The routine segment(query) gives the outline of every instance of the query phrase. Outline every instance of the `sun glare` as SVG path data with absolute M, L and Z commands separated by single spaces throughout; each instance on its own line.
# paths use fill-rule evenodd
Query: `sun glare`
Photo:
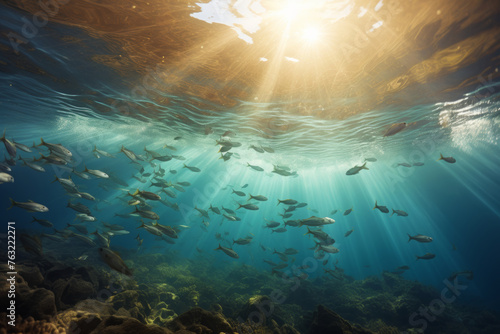
M 312 26 L 303 30 L 302 35 L 302 37 L 305 41 L 310 42 L 316 42 L 320 39 L 321 35 L 321 32 L 319 28 L 314 26 Z

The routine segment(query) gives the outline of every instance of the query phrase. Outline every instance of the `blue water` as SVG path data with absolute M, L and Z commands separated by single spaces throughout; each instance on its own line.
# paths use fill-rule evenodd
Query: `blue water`
M 73 153 L 72 168 L 82 171 L 85 167 L 106 171 L 126 181 L 128 185 L 106 190 L 99 187 L 101 179 L 84 180 L 72 177 L 81 190 L 92 194 L 99 201 L 74 200 L 89 206 L 98 220 L 89 230 L 102 229 L 100 221 L 119 224 L 132 232 L 128 235 L 112 237 L 111 248 L 137 248 L 137 231 L 144 240 L 142 253 L 176 250 L 181 258 L 197 258 L 203 254 L 217 259 L 216 266 L 228 266 L 235 262 L 270 271 L 262 259 L 279 260 L 270 250 L 298 249 L 294 265 L 312 265 L 308 273 L 311 280 L 324 275 L 323 267 L 333 269 L 336 264 L 357 280 L 405 265 L 412 267 L 402 277 L 441 288 L 452 272 L 472 269 L 474 276 L 460 300 L 499 309 L 498 264 L 500 225 L 500 122 L 500 85 L 495 79 L 479 89 L 471 88 L 452 98 L 400 108 L 390 105 L 340 119 L 326 119 L 289 113 L 278 104 L 239 101 L 235 106 L 222 112 L 208 102 L 198 103 L 183 96 L 163 95 L 172 102 L 164 106 L 155 100 L 133 98 L 130 88 L 138 72 L 121 76 L 111 69 L 90 60 L 90 52 L 97 54 L 113 53 L 114 43 L 94 38 L 77 28 L 49 22 L 17 55 L 7 51 L 0 55 L 2 78 L 0 82 L 0 124 L 8 138 L 30 146 L 42 138 L 49 143 L 61 143 Z M 149 200 L 163 225 L 187 225 L 173 246 L 138 228 L 139 220 L 115 218 L 114 213 L 130 213 L 134 209 L 115 199 L 127 190 L 132 192 L 137 188 L 152 191 L 158 189 L 131 178 L 139 172 L 119 150 L 122 145 L 138 154 L 144 154 L 143 147 L 166 154 L 165 144 L 174 145 L 186 161 L 171 160 L 160 164 L 166 171 L 165 179 L 172 182 L 187 181 L 192 183 L 174 199 L 161 195 L 180 206 L 179 212 Z M 3 222 L 15 221 L 17 229 L 36 233 L 53 231 L 31 222 L 31 216 L 50 220 L 58 231 L 73 221 L 76 212 L 66 207 L 68 198 L 60 184 L 52 183 L 54 176 L 69 177 L 68 169 L 46 164 L 46 173 L 36 172 L 18 162 L 12 172 L 16 182 L 0 184 L 0 211 Z M 263 227 L 267 220 L 282 221 L 283 204 L 277 205 L 277 200 L 288 198 L 307 203 L 306 207 L 297 209 L 291 219 L 304 219 L 314 215 L 336 219 L 323 229 L 333 237 L 340 252 L 331 256 L 326 266 L 314 258 L 313 240 L 305 235 L 306 227 L 287 227 L 287 233 L 274 233 Z M 268 202 L 258 202 L 259 211 L 236 210 L 240 222 L 231 222 L 209 211 L 209 227 L 201 228 L 203 219 L 194 207 L 208 209 L 210 205 L 235 209 L 248 198 L 248 194 L 267 196 Z M 221 160 L 216 141 L 225 130 L 236 132 L 234 139 L 244 145 L 231 151 L 239 153 L 241 159 Z M 252 235 L 251 245 L 232 247 L 241 257 L 236 260 L 215 249 L 219 243 L 214 234 L 227 232 L 228 241 Z M 21 202 L 31 200 L 46 205 L 50 212 L 33 214 L 16 208 L 6 211 L 10 198 Z M 22 12 L 1 6 L 2 29 L 16 29 L 21 23 Z M 420 122 L 415 126 L 390 137 L 381 136 L 392 123 Z M 380 205 L 409 212 L 407 218 L 372 210 L 376 199 Z M 273 165 L 287 165 L 298 173 L 296 177 L 285 177 L 272 173 Z M 357 175 L 347 176 L 345 171 L 371 157 L 378 158 Z M 430 243 L 408 242 L 407 234 L 425 234 L 435 239 Z M 127 101 L 134 107 L 126 115 L 113 109 L 113 103 Z M 104 157 L 97 159 L 92 153 L 93 146 L 116 155 L 115 159 Z M 271 146 L 276 152 L 262 154 L 250 149 L 250 145 Z M 79 48 L 61 42 L 60 35 L 77 38 Z M 441 154 L 457 159 L 455 165 L 437 160 Z M 436 259 L 416 261 L 414 256 L 435 253 Z M 394 164 L 424 162 L 424 166 L 408 168 Z M 200 168 L 202 173 L 194 173 L 183 167 L 183 163 Z M 18 152 L 23 158 L 38 157 L 36 149 L 31 153 Z M 247 163 L 265 168 L 263 173 L 246 167 Z M 232 188 L 245 192 L 245 198 L 230 193 Z M 2 36 L 2 48 L 9 49 L 9 41 Z M 141 163 L 147 173 L 154 169 L 147 163 Z M 214 133 L 205 135 L 205 126 L 210 126 Z M 343 212 L 352 207 L 354 211 L 346 217 Z M 0 156 L 8 153 L 0 144 Z M 343 235 L 352 228 L 353 232 L 348 238 Z M 178 174 L 170 174 L 169 169 L 176 169 Z

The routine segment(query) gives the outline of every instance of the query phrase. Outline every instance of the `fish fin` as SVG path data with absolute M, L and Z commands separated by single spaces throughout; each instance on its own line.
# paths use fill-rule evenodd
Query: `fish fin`
M 5 128 L 2 136 L 0 139 L 0 141 L 4 141 L 6 137 L 5 138 L 6 133 L 6 129 Z
M 45 144 L 44 140 L 43 139 L 42 137 L 41 139 L 41 143 L 38 145 L 36 146 L 41 146 Z
M 411 234 L 408 234 L 409 238 L 408 242 L 410 242 L 412 239 L 413 238 L 409 235 Z
M 420 259 L 419 256 L 415 255 L 416 257 L 416 261 L 418 261 Z
M 14 205 L 15 207 L 16 202 L 11 198 L 9 198 L 10 202 L 11 202 L 11 206 L 7 208 L 7 210 L 11 209 Z
M 366 161 L 361 167 L 361 169 L 364 169 L 369 170 L 368 166 L 367 168 L 366 165 Z
M 213 250 L 218 250 L 223 248 L 221 246 L 219 242 L 219 246 L 215 249 Z
M 393 210 L 392 208 L 393 213 L 392 211 L 391 218 L 395 212 L 394 208 Z
M 377 207 L 377 199 L 375 202 L 375 205 L 372 210 L 376 209 Z
M 93 148 L 92 152 L 96 152 L 97 150 L 97 148 L 95 144 L 94 146 L 94 150 Z
M 277 206 L 282 202 L 278 199 L 278 203 Z
M 444 158 L 443 156 L 440 152 L 440 157 L 441 158 L 437 159 L 437 161 L 445 159 Z
M 186 164 L 183 164 L 183 168 L 187 168 Z

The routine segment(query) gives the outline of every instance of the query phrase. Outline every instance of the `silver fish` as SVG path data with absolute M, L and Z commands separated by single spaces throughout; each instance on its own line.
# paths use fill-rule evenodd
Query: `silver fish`
M 11 209 L 14 205 L 21 208 L 29 212 L 48 212 L 49 210 L 47 207 L 41 204 L 36 203 L 32 201 L 24 202 L 17 202 L 10 198 L 11 204 L 11 206 L 7 209 Z

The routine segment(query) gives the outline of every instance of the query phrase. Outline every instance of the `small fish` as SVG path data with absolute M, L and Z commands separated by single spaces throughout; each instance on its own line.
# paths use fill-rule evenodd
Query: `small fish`
M 83 234 L 88 234 L 88 232 L 87 228 L 85 224 L 71 224 L 67 223 L 67 227 L 69 228 L 72 227 L 76 229 L 78 231 Z
M 377 201 L 375 201 L 375 205 L 373 209 L 371 210 L 377 209 L 381 210 L 380 211 L 384 213 L 388 213 L 389 211 L 387 207 L 385 206 L 379 206 L 377 203 Z
M 248 148 L 251 148 L 255 150 L 256 152 L 263 153 L 265 152 L 264 149 L 260 148 L 262 147 L 259 147 L 252 145 Z
M 409 238 L 408 242 L 410 242 L 412 240 L 419 241 L 417 242 L 426 243 L 431 242 L 434 240 L 431 237 L 419 234 L 414 236 L 412 236 L 409 234 L 408 233 Z
M 248 184 L 246 184 L 241 187 L 242 189 L 248 187 Z
M 214 207 L 211 205 L 210 204 L 209 210 L 210 210 L 215 213 L 219 215 L 221 214 L 220 210 L 216 207 Z
M 171 150 L 176 151 L 178 150 L 174 147 L 166 144 L 162 147 L 165 149 L 165 148 Z
M 420 259 L 428 260 L 431 259 L 435 258 L 436 255 L 431 253 L 427 253 L 422 256 L 418 256 L 416 255 L 417 260 Z
M 27 146 L 23 144 L 13 141 L 12 142 L 15 146 L 16 148 L 20 150 L 28 153 L 32 152 L 32 150 Z
M 243 207 L 244 208 L 248 210 L 257 210 L 260 208 L 256 205 L 252 204 L 239 204 L 238 202 L 239 208 L 238 206 L 237 211 L 238 209 Z
M 37 145 L 40 146 L 46 146 L 49 150 L 60 154 L 69 157 L 73 156 L 72 155 L 71 151 L 70 151 L 66 148 L 60 144 L 54 144 L 48 143 L 43 140 L 43 138 L 41 138 L 41 144 Z
M 327 225 L 335 223 L 335 222 L 336 221 L 331 218 L 327 217 L 322 217 L 311 216 L 311 217 L 306 219 L 300 220 L 300 222 L 299 226 L 304 226 L 302 225 L 311 226 L 320 226 Z
M 174 136 L 174 140 L 180 140 L 183 138 L 180 136 L 176 136 L 175 138 Z
M 300 221 L 298 220 L 288 220 L 283 224 L 286 226 L 299 227 L 300 225 Z
M 265 224 L 267 225 L 263 226 L 264 228 L 268 227 L 266 228 L 274 228 L 279 226 L 280 224 L 281 226 L 281 223 L 273 221 L 270 222 Z
M 87 174 L 83 172 L 76 171 L 74 168 L 72 171 L 72 173 L 81 178 L 87 180 L 91 179 L 91 177 Z
M 247 166 L 257 171 L 264 171 L 264 169 L 262 167 L 254 165 L 249 165 L 251 164 L 247 163 Z
M 136 160 L 139 160 L 138 156 L 132 151 L 126 148 L 122 145 L 120 152 L 124 153 L 132 162 L 136 162 Z
M 469 270 L 467 270 L 465 271 L 455 272 L 449 277 L 448 278 L 449 281 L 453 281 L 459 276 L 465 276 L 468 280 L 472 280 L 473 278 L 473 272 Z
M 53 226 L 53 225 L 50 221 L 41 219 L 37 219 L 36 217 L 32 216 L 33 219 L 32 222 L 36 222 L 40 224 L 40 225 L 45 227 L 52 228 Z
M 326 246 L 322 245 L 319 243 L 317 243 L 318 247 L 318 249 L 324 251 L 324 252 L 334 254 L 339 252 L 339 251 L 336 247 L 332 246 Z
M 359 173 L 362 169 L 368 170 L 370 169 L 366 167 L 366 161 L 364 164 L 360 166 L 356 166 L 349 169 L 346 173 L 346 175 L 354 175 Z
M 392 136 L 405 129 L 407 124 L 403 122 L 404 123 L 396 123 L 391 125 L 386 131 L 383 136 L 385 137 L 389 136 Z
M 392 211 L 391 217 L 395 212 L 397 215 L 398 216 L 404 216 L 404 217 L 408 216 L 408 212 L 407 214 L 406 212 L 402 210 L 398 210 L 392 209 L 393 213 Z
M 222 247 L 219 243 L 219 247 L 213 250 L 222 250 L 224 253 L 233 258 L 239 258 L 239 256 L 235 251 L 230 248 Z
M 43 256 L 43 250 L 42 243 L 39 237 L 37 236 L 33 236 L 26 234 L 23 233 L 19 235 L 19 238 L 22 244 L 24 249 L 29 253 L 39 256 Z
M 231 209 L 225 208 L 222 206 L 222 210 L 226 211 L 227 213 L 232 214 L 234 215 L 235 213 L 236 212 Z
M 249 195 L 249 199 L 247 200 L 251 200 L 254 199 L 258 201 L 267 201 L 268 199 L 268 198 L 262 195 L 260 195 L 252 196 L 250 193 Z
M 183 164 L 183 168 L 186 168 L 193 172 L 201 172 L 201 170 L 199 168 L 191 166 L 186 166 L 188 165 Z
M 375 158 L 365 158 L 365 161 L 371 162 L 375 162 L 378 160 Z
M 0 162 L 0 171 L 7 172 L 11 172 L 12 170 L 9 166 L 9 165 L 2 162 Z
M 331 215 L 333 215 L 337 213 L 339 211 L 335 209 L 336 210 L 332 210 L 330 214 Z
M 161 197 L 158 195 L 154 193 L 146 191 L 141 191 L 138 189 L 132 194 L 128 193 L 128 195 L 133 197 L 138 196 L 150 200 L 161 200 Z
M 353 210 L 353 207 L 347 210 L 344 210 L 346 211 L 342 214 L 345 216 L 349 215 Z
M 284 213 L 286 214 L 278 214 L 283 217 L 283 219 L 289 218 L 292 217 L 293 214 L 289 213 Z
M 300 203 L 299 203 L 295 206 L 298 208 L 306 207 L 308 204 L 304 202 Z
M 299 251 L 294 248 L 289 248 L 285 249 L 284 253 L 287 255 L 294 255 L 299 253 Z
M 296 207 L 297 206 L 290 206 L 286 208 L 284 212 L 286 213 L 295 211 Z
M 90 169 L 89 171 L 85 165 L 84 168 L 84 172 L 88 173 L 100 178 L 109 178 L 109 175 L 99 170 L 94 170 Z
M 209 219 L 209 216 L 207 211 L 199 208 L 198 209 L 196 205 L 194 209 L 198 211 L 202 216 L 208 219 Z
M 251 238 L 240 238 L 236 240 L 233 239 L 233 244 L 236 243 L 240 245 L 245 245 L 249 244 L 252 240 Z
M 187 186 L 185 187 L 192 185 L 188 182 L 177 182 L 177 184 L 183 186 Z
M 223 214 L 223 216 L 227 219 L 231 221 L 238 221 L 241 219 L 236 216 Z
M 261 146 L 263 150 L 267 152 L 268 153 L 273 153 L 276 151 L 270 147 L 267 147 Z
M 102 260 L 112 269 L 116 271 L 124 274 L 128 276 L 132 276 L 133 272 L 133 270 L 129 269 L 118 253 L 115 252 L 110 249 L 105 247 L 102 247 L 98 249 L 98 250 Z
M 172 174 L 177 174 L 177 171 L 175 170 L 171 170 L 170 168 L 169 172 Z
M 395 166 L 401 166 L 409 168 L 412 166 L 411 164 L 403 162 L 404 163 L 399 163 Z
M 136 206 L 136 210 L 133 212 L 131 213 L 135 213 L 137 214 L 143 218 L 154 220 L 158 220 L 160 219 L 159 215 L 154 212 L 147 210 L 139 210 Z
M 116 158 L 115 156 L 105 151 L 101 150 L 96 147 L 96 145 L 94 145 L 93 153 L 94 152 L 95 152 L 100 155 L 110 158 Z
M 291 199 L 279 200 L 278 198 L 278 202 L 277 206 L 278 205 L 282 203 L 286 205 L 294 205 L 298 203 L 298 201 Z
M 2 172 L 0 172 L 0 184 L 5 183 L 14 183 L 14 177 L 9 174 Z
M 450 156 L 451 157 L 444 157 L 440 152 L 440 158 L 436 161 L 443 160 L 449 163 L 455 163 L 456 161 L 456 159 Z
M 424 163 L 422 162 L 415 162 L 414 161 L 413 166 L 424 166 Z
M 86 213 L 82 213 L 80 214 L 76 214 L 75 219 L 73 220 L 86 221 L 90 221 L 92 222 L 97 220 L 96 218 L 90 215 L 84 214 Z
M 48 212 L 49 210 L 47 207 L 41 204 L 36 203 L 32 201 L 24 202 L 17 202 L 15 201 L 11 198 L 9 198 L 11 202 L 11 206 L 7 209 L 10 209 L 15 206 L 16 206 L 25 210 L 29 212 Z
M 283 227 L 279 227 L 281 228 L 277 228 L 273 230 L 272 229 L 272 233 L 276 232 L 277 233 L 283 233 L 287 231 L 287 229 Z
M 410 268 L 410 267 L 406 265 L 402 265 L 404 266 L 397 267 L 396 270 L 409 270 Z
M 68 202 L 67 207 L 68 207 L 78 212 L 83 213 L 87 215 L 91 215 L 91 211 L 88 207 L 81 203 L 74 203 Z
M 155 226 L 150 225 L 146 225 L 141 219 L 141 225 L 138 227 L 136 228 L 143 228 L 148 232 L 154 235 L 162 237 L 161 236 L 163 235 L 162 231 Z
M 239 191 L 237 191 L 233 189 L 232 192 L 233 193 L 241 197 L 243 197 L 247 195 L 243 192 Z
M 347 237 L 351 234 L 353 234 L 351 233 L 355 230 L 353 229 L 350 230 L 345 233 L 345 237 Z
M 43 167 L 32 162 L 30 162 L 25 160 L 21 157 L 19 157 L 19 160 L 22 160 L 25 166 L 27 166 L 39 172 L 45 172 L 45 169 Z

